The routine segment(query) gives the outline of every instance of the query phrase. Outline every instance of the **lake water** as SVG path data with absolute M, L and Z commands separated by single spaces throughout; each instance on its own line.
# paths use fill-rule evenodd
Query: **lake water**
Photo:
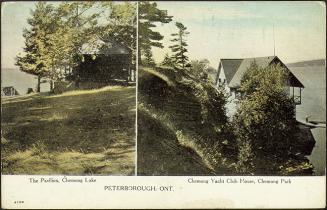
M 310 115 L 309 120 L 316 121 L 322 121 L 326 122 L 326 70 L 324 66 L 313 66 L 311 67 L 294 67 L 290 68 L 297 78 L 302 82 L 305 87 L 302 92 L 302 104 L 297 106 L 296 113 L 296 119 L 304 121 L 306 117 Z M 326 128 L 315 128 L 311 130 L 316 142 L 315 146 L 311 154 L 308 158 L 314 167 L 314 171 L 315 175 L 325 175 L 326 159 Z
M 12 86 L 17 90 L 20 95 L 24 95 L 27 94 L 27 88 L 31 88 L 35 89 L 37 85 L 37 77 L 33 75 L 23 72 L 18 69 L 10 68 L 3 68 L 5 69 L 1 69 L 1 86 L 4 87 L 8 86 Z M 41 86 L 41 92 L 46 92 L 50 90 L 50 88 L 49 83 L 42 83 Z

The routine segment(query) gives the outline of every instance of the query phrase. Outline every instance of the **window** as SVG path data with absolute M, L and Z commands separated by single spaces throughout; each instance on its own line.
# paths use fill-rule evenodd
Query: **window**
M 218 80 L 218 86 L 221 87 L 222 87 L 223 83 L 222 85 L 222 79 L 220 77 Z

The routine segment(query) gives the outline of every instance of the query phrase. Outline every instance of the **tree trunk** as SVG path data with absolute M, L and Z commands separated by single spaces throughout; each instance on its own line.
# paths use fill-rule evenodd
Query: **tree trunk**
M 49 80 L 50 86 L 50 91 L 52 94 L 54 86 L 53 76 L 50 76 L 50 82 Z M 51 70 L 52 71 L 52 75 L 56 74 L 54 73 L 55 71 L 55 67 L 53 64 Z M 52 62 L 54 62 L 53 59 Z
M 40 92 L 41 78 L 40 74 L 39 76 L 38 74 L 37 88 L 37 92 Z
M 54 83 L 52 79 L 51 79 L 49 83 L 50 83 L 50 92 L 53 92 L 54 87 Z

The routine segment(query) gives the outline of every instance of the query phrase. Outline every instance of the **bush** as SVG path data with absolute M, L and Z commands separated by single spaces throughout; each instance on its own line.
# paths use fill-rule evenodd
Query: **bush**
M 238 141 L 237 143 L 239 152 L 238 159 L 238 166 L 241 166 L 240 171 L 250 170 L 249 167 L 256 159 L 261 158 L 268 159 L 272 157 L 285 157 L 289 154 L 291 146 L 296 138 L 297 129 L 295 117 L 295 105 L 293 101 L 286 93 L 286 82 L 287 74 L 285 70 L 279 65 L 261 69 L 254 63 L 247 71 L 242 80 L 240 89 L 243 93 L 244 97 L 241 101 L 233 120 Z
M 254 168 L 253 162 L 254 156 L 251 143 L 249 142 L 251 141 L 243 141 L 245 140 L 238 142 L 239 149 L 238 158 L 239 161 L 237 162 L 236 167 L 237 172 L 244 173 L 252 173 L 253 171 L 253 166 Z
M 234 121 L 238 134 L 242 139 L 251 140 L 253 147 L 259 150 L 274 152 L 282 154 L 288 154 L 286 152 L 291 145 L 295 137 L 296 129 L 296 125 L 294 107 L 293 101 L 285 95 L 272 90 L 268 92 L 256 92 L 242 101 L 238 110 L 234 118 Z

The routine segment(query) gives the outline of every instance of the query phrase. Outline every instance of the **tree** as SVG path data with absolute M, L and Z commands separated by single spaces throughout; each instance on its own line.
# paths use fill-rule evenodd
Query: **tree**
M 243 99 L 240 103 L 233 120 L 238 138 L 239 156 L 239 164 L 248 167 L 253 160 L 263 158 L 280 157 L 284 157 L 289 154 L 293 142 L 296 138 L 295 135 L 297 131 L 295 116 L 295 105 L 293 99 L 290 98 L 286 92 L 287 88 L 287 81 L 288 75 L 286 70 L 279 65 L 274 65 L 263 69 L 253 63 L 244 76 L 242 80 L 240 89 L 243 94 Z
M 152 55 L 151 49 L 146 49 L 144 53 L 145 57 L 142 61 L 142 65 L 143 64 L 147 66 L 152 66 L 152 67 L 156 65 Z
M 167 54 L 166 54 L 162 62 L 161 61 L 161 65 L 170 67 L 174 67 L 174 63 L 172 58 Z
M 88 50 L 95 51 L 106 47 L 106 43 L 111 41 L 112 39 L 130 48 L 132 52 L 131 62 L 135 64 L 136 54 L 136 3 L 125 2 L 121 4 L 110 2 L 68 2 L 66 3 L 62 3 L 59 9 L 63 15 L 65 25 L 69 25 L 69 27 L 65 34 L 71 34 L 68 39 L 67 43 L 68 49 L 70 48 L 71 53 L 69 53 L 70 57 L 67 59 L 73 68 L 78 66 L 78 64 L 84 60 L 82 55 L 86 45 Z M 78 86 L 78 75 L 74 74 L 73 77 L 77 82 Z M 101 20 L 99 24 L 97 20 Z
M 174 60 L 174 61 L 176 64 L 184 69 L 188 61 L 188 57 L 185 54 L 188 52 L 186 48 L 188 46 L 186 42 L 186 36 L 190 33 L 186 31 L 187 28 L 181 23 L 180 22 L 176 22 L 176 24 L 175 24 L 178 29 L 178 33 L 176 33 L 170 34 L 174 37 L 171 41 L 175 43 L 175 44 L 169 47 L 172 51 L 174 53 L 172 57 Z
M 31 25 L 29 29 L 24 28 L 23 35 L 25 41 L 24 54 L 19 54 L 16 58 L 16 65 L 23 71 L 27 73 L 35 75 L 38 77 L 37 92 L 40 92 L 40 87 L 41 79 L 47 76 L 49 71 L 49 59 L 46 55 L 46 49 L 49 43 L 49 38 L 47 35 L 51 33 L 52 29 L 51 24 L 53 10 L 54 10 L 53 6 L 44 2 L 38 2 L 35 9 L 31 13 L 32 17 L 27 20 L 28 24 Z
M 79 63 L 80 59 L 81 51 L 83 44 L 88 43 L 95 40 L 96 20 L 99 14 L 95 12 L 85 15 L 84 13 L 92 8 L 94 4 L 93 2 L 86 2 L 80 3 L 78 2 L 62 3 L 57 7 L 43 2 L 38 2 L 34 11 L 32 11 L 32 17 L 28 19 L 28 22 L 31 27 L 24 30 L 23 34 L 25 41 L 24 55 L 18 55 L 16 59 L 16 63 L 20 68 L 21 70 L 38 76 L 38 84 L 37 91 L 40 91 L 40 82 L 42 77 L 50 78 L 50 88 L 52 91 L 53 85 L 53 80 L 60 78 L 63 69 L 70 69 L 70 71 Z
M 101 6 L 105 12 L 109 10 L 109 14 L 104 15 L 106 19 L 106 23 L 100 27 L 99 34 L 100 39 L 105 41 L 109 38 L 113 38 L 116 41 L 128 47 L 132 50 L 132 63 L 136 64 L 136 38 L 137 36 L 136 31 L 137 25 L 136 18 L 136 3 L 126 2 L 119 4 L 111 2 L 101 2 Z
M 210 63 L 207 59 L 206 59 L 199 60 L 192 60 L 190 63 L 191 68 L 191 72 L 190 73 L 194 75 L 197 78 L 201 80 L 206 81 L 208 78 L 209 63 Z
M 83 59 L 83 46 L 87 45 L 89 49 L 95 49 L 100 46 L 98 46 L 98 39 L 99 29 L 97 20 L 100 16 L 100 11 L 94 10 L 97 3 L 95 2 L 64 2 L 59 5 L 56 11 L 56 16 L 60 18 L 60 25 L 59 29 L 53 35 L 53 47 L 52 52 L 57 51 L 58 55 L 58 61 L 65 61 L 64 64 L 66 66 L 72 71 Z M 64 41 L 60 40 L 64 37 Z
M 113 38 L 117 41 L 131 48 L 135 55 L 136 47 L 136 3 L 131 3 L 117 4 L 110 2 L 64 2 L 55 7 L 50 4 L 40 2 L 36 4 L 36 9 L 31 13 L 32 17 L 27 20 L 31 27 L 24 30 L 25 46 L 23 55 L 18 55 L 16 59 L 16 64 L 24 71 L 38 76 L 38 92 L 40 89 L 40 84 L 41 78 L 45 77 L 50 80 L 50 88 L 52 91 L 53 85 L 53 81 L 70 75 L 78 81 L 77 75 L 74 73 L 80 62 L 83 62 L 83 54 L 86 46 L 89 50 L 94 51 L 100 48 L 99 40 L 106 42 L 109 38 Z M 135 63 L 135 57 L 133 55 L 131 63 Z M 104 11 L 110 11 L 109 16 Z M 101 18 L 101 24 L 96 21 Z
M 163 24 L 171 22 L 173 16 L 168 16 L 167 11 L 158 9 L 157 7 L 157 3 L 155 2 L 152 3 L 147 1 L 141 1 L 138 5 L 139 10 L 138 11 L 138 42 L 139 46 L 138 54 L 139 64 L 141 64 L 142 60 L 141 56 L 148 56 L 153 55 L 148 53 L 151 49 L 151 47 L 155 47 L 164 48 L 160 41 L 164 38 L 160 33 L 152 30 L 156 27 L 155 23 L 159 23 Z M 152 58 L 147 58 L 150 59 Z
M 48 34 L 50 42 L 46 49 L 46 54 L 49 58 L 50 70 L 48 76 L 50 80 L 50 89 L 53 90 L 53 81 L 58 79 L 63 76 L 66 76 L 67 72 L 62 76 L 62 70 L 70 69 L 69 73 L 73 72 L 73 70 L 83 59 L 83 47 L 86 43 L 89 48 L 97 48 L 96 44 L 97 38 L 96 34 L 98 30 L 97 25 L 97 19 L 101 14 L 97 11 L 90 11 L 95 7 L 96 3 L 94 2 L 66 2 L 60 4 L 53 12 L 51 24 L 53 29 L 52 33 Z

